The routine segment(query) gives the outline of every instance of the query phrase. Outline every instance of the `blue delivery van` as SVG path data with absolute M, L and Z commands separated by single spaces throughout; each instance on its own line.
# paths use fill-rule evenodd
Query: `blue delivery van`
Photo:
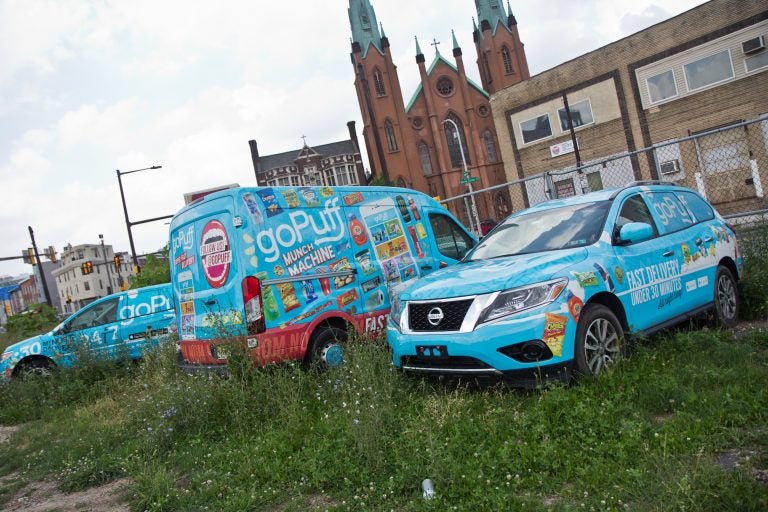
M 456 262 L 477 243 L 476 239 L 442 206 L 427 195 L 408 189 L 389 187 L 264 187 L 256 188 L 235 188 L 213 193 L 183 208 L 171 221 L 171 276 L 175 293 L 182 366 L 188 370 L 220 370 L 226 366 L 231 339 L 245 344 L 252 360 L 259 365 L 285 360 L 318 361 L 322 364 L 333 365 L 343 361 L 341 342 L 346 338 L 349 325 L 358 332 L 383 332 L 390 305 L 390 290 Z
M 76 312 L 51 331 L 11 345 L 4 350 L 0 364 L 0 375 L 5 379 L 32 374 L 47 374 L 55 367 L 72 367 L 78 363 L 78 354 L 87 351 L 91 357 L 116 360 L 123 358 L 137 359 L 149 348 L 168 341 L 176 330 L 176 323 L 171 284 L 162 284 L 134 290 L 127 290 L 98 299 Z

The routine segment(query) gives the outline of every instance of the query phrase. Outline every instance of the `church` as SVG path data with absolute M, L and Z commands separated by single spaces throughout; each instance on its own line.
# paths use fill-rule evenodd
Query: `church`
M 452 61 L 441 54 L 435 45 L 435 54 L 428 66 L 417 39 L 415 60 L 419 70 L 420 82 L 407 104 L 404 100 L 388 40 L 369 0 L 350 0 L 348 11 L 352 35 L 351 59 L 355 75 L 355 86 L 364 124 L 363 133 L 373 176 L 387 183 L 419 190 L 433 196 L 449 198 L 468 192 L 467 178 L 478 178 L 472 185 L 478 190 L 506 182 L 489 101 L 490 94 L 529 78 L 527 61 L 515 20 L 508 3 L 506 9 L 500 0 L 475 0 L 477 16 L 473 33 L 481 86 L 467 77 L 461 48 L 452 32 Z M 477 206 L 481 218 L 502 218 L 512 211 L 506 187 L 492 194 L 480 194 Z M 458 208 L 457 215 L 467 221 L 464 208 Z

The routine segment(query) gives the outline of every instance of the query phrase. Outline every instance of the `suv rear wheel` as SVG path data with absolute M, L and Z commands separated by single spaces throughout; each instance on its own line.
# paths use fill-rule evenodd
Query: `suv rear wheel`
M 331 326 L 326 326 L 315 331 L 310 341 L 308 355 L 308 362 L 311 364 L 315 362 L 323 369 L 340 366 L 344 363 L 343 350 L 343 344 L 346 342 L 348 335 L 346 331 L 337 327 Z
M 726 327 L 733 327 L 738 322 L 739 304 L 739 299 L 737 285 L 732 273 L 727 267 L 720 265 L 717 269 L 715 280 L 714 300 L 717 319 L 720 324 Z

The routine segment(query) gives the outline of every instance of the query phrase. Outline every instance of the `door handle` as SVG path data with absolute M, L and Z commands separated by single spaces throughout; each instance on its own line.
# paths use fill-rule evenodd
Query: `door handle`
M 705 239 L 704 237 L 704 242 L 707 243 L 714 241 L 712 237 L 706 237 Z
M 420 265 L 420 268 L 423 270 L 432 270 L 433 268 L 433 266 L 432 265 L 428 265 L 424 264 L 425 265 Z
M 704 243 L 702 239 L 701 238 L 697 238 L 695 241 L 696 246 L 700 246 Z
M 211 306 L 217 303 L 215 299 L 210 299 L 210 300 L 203 301 L 204 305 Z
M 674 255 L 674 251 L 673 250 L 669 250 L 662 253 L 662 256 L 667 257 L 673 256 Z

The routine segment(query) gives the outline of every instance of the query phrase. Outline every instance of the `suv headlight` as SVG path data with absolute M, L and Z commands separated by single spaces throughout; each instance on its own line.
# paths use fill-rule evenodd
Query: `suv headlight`
M 492 303 L 486 307 L 480 316 L 478 323 L 488 322 L 506 316 L 553 302 L 561 293 L 565 289 L 568 282 L 567 277 L 555 280 L 501 291 Z
M 389 316 L 389 321 L 392 326 L 399 330 L 402 328 L 400 323 L 405 309 L 405 303 L 401 301 L 399 297 L 396 296 L 391 298 L 391 308 Z

